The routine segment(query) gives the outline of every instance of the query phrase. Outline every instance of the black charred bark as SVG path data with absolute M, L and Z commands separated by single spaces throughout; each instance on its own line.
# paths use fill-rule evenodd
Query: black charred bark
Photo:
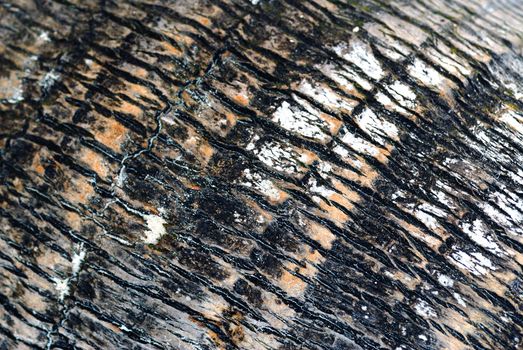
M 326 0 L 32 1 L 0 1 L 0 349 L 518 349 L 522 347 L 523 247 L 523 4 L 516 0 L 379 1 Z

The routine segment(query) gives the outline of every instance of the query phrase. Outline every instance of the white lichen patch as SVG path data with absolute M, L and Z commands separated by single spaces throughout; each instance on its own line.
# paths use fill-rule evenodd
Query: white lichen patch
M 346 98 L 342 98 L 337 94 L 333 90 L 326 86 L 320 86 L 314 83 L 310 83 L 305 79 L 300 82 L 298 87 L 298 91 L 310 97 L 319 103 L 331 109 L 336 110 L 343 110 L 351 112 L 357 103 L 357 100 L 347 100 Z
M 348 46 L 343 43 L 337 45 L 333 49 L 336 54 L 346 60 L 354 64 L 364 71 L 366 75 L 374 79 L 379 80 L 383 78 L 385 74 L 378 60 L 373 55 L 371 47 L 367 44 L 359 40 L 352 40 Z
M 442 286 L 447 287 L 453 287 L 454 285 L 454 281 L 452 278 L 447 275 L 443 274 L 439 274 L 437 278 L 438 281 Z
M 375 95 L 375 99 L 385 108 L 389 110 L 397 112 L 404 115 L 409 115 L 409 113 L 407 110 L 400 106 L 388 96 L 379 90 Z
M 60 77 L 58 73 L 53 70 L 50 70 L 39 82 L 39 86 L 40 86 L 45 90 L 51 88 Z
M 55 285 L 55 290 L 57 291 L 59 300 L 62 302 L 67 295 L 68 297 L 70 290 L 69 283 L 70 279 L 68 278 L 62 279 L 55 277 L 54 276 L 53 281 Z
M 355 82 L 360 85 L 363 89 L 368 91 L 373 89 L 373 85 L 369 81 L 363 78 L 349 67 L 341 67 L 337 68 L 334 64 L 323 64 L 315 67 L 321 71 L 321 72 L 334 81 L 343 89 L 347 92 L 352 93 L 356 93 L 356 86 L 351 82 Z
M 511 110 L 507 110 L 500 116 L 499 120 L 513 130 L 518 132 L 518 133 L 523 135 L 523 116 Z
M 84 260 L 86 255 L 86 251 L 84 248 L 83 243 L 76 246 L 72 258 L 72 272 L 73 276 L 76 276 L 80 270 L 82 264 Z
M 282 199 L 283 192 L 278 189 L 271 180 L 263 178 L 260 174 L 252 172 L 250 169 L 245 169 L 243 172 L 244 180 L 240 182 L 241 185 L 252 188 L 259 192 L 268 198 L 270 201 L 277 202 L 281 201 Z
M 256 148 L 256 144 L 260 138 L 259 136 L 255 134 L 250 141 L 246 146 L 246 150 L 251 151 L 252 151 Z
M 444 205 L 450 209 L 455 209 L 456 207 L 454 200 L 451 196 L 449 196 L 448 191 L 451 191 L 450 187 L 445 183 L 442 181 L 438 180 L 437 179 L 433 190 L 432 191 L 433 195 L 435 195 L 440 205 Z M 441 190 L 443 189 L 447 190 L 445 191 Z
M 423 61 L 417 58 L 416 58 L 412 64 L 407 68 L 409 74 L 414 78 L 420 81 L 424 85 L 432 88 L 439 91 L 446 86 L 447 82 L 445 78 L 438 72 L 433 68 L 429 66 Z
M 278 171 L 290 174 L 295 174 L 301 170 L 300 162 L 303 163 L 309 163 L 306 154 L 298 154 L 292 147 L 284 145 L 275 141 L 268 141 L 257 147 L 256 142 L 258 138 L 255 136 L 251 142 L 247 145 L 246 149 L 253 152 L 254 155 L 263 163 L 267 166 L 272 168 Z
M 333 152 L 337 154 L 345 161 L 347 160 L 345 159 L 349 156 L 350 152 L 347 148 L 341 145 L 337 145 L 333 148 Z
M 513 171 L 508 172 L 508 175 L 512 180 L 520 185 L 523 185 L 523 169 L 518 169 L 517 171 L 511 172 Z M 520 164 L 523 163 L 522 161 Z
M 323 131 L 327 127 L 326 123 L 315 114 L 311 113 L 307 110 L 303 110 L 296 106 L 292 106 L 288 101 L 283 101 L 273 114 L 272 120 L 278 124 L 283 128 L 287 130 L 298 134 L 302 136 L 324 142 L 328 141 L 331 137 Z
M 382 118 L 377 116 L 370 108 L 366 107 L 361 113 L 355 116 L 355 120 L 359 127 L 363 130 L 370 135 L 376 135 L 385 136 L 389 138 L 394 140 L 398 140 L 398 131 L 397 127 L 393 124 Z M 377 141 L 384 145 L 386 142 L 380 137 L 376 137 Z
M 380 152 L 378 148 L 369 142 L 345 129 L 341 133 L 340 131 L 341 138 L 340 140 L 346 145 L 354 150 L 374 157 L 378 156 Z M 340 155 L 340 156 L 345 157 L 348 155 L 348 151 L 342 147 L 337 146 L 332 150 Z
M 129 329 L 126 325 L 123 324 L 119 326 L 120 329 L 125 332 L 131 332 L 132 330 L 133 329 Z
M 234 211 L 233 215 L 234 219 L 234 222 L 239 223 L 243 223 L 244 219 L 243 221 L 241 214 L 235 211 Z
M 405 190 L 398 189 L 392 194 L 391 195 L 391 199 L 394 200 L 399 199 L 397 198 L 403 199 L 409 197 L 408 192 L 404 191 Z
M 117 187 L 122 188 L 127 178 L 126 166 L 124 165 L 123 164 L 117 176 L 116 181 L 115 183 Z
M 47 42 L 51 41 L 49 34 L 47 31 L 42 31 L 38 37 L 38 41 L 39 40 L 43 42 Z
M 327 179 L 330 177 L 330 173 L 331 173 L 333 169 L 331 164 L 321 160 L 319 160 L 317 164 L 317 169 L 319 174 L 323 179 Z
M 414 210 L 414 215 L 425 225 L 430 229 L 433 230 L 440 227 L 440 226 L 437 220 L 434 216 L 427 212 L 422 210 Z
M 470 254 L 466 252 L 462 251 L 456 251 L 451 254 L 451 258 L 459 267 L 463 268 L 468 271 L 477 276 L 486 275 L 489 270 L 497 270 L 493 264 L 489 259 L 479 252 L 475 252 Z
M 312 192 L 320 195 L 324 197 L 324 198 L 328 198 L 335 193 L 333 190 L 331 190 L 325 186 L 321 185 L 318 185 L 316 179 L 312 178 L 308 180 L 308 189 Z
M 442 227 L 441 226 L 436 219 L 441 218 L 446 216 L 444 211 L 435 206 L 428 203 L 422 203 L 414 207 L 414 205 L 407 205 L 405 208 L 430 229 L 434 231 L 435 230 Z
M 516 235 L 523 235 L 523 200 L 515 194 L 508 191 L 506 192 L 492 192 L 489 196 L 489 202 L 480 203 L 479 206 L 484 212 L 488 216 L 495 222 L 503 224 L 509 233 Z M 499 185 L 503 190 L 504 186 Z M 495 206 L 491 204 L 493 202 Z
M 407 85 L 405 83 L 398 81 L 394 81 L 393 83 L 386 86 L 387 90 L 401 106 L 411 109 L 415 109 L 416 105 L 416 99 L 417 97 L 413 90 Z
M 426 301 L 419 299 L 415 305 L 414 304 L 414 309 L 417 314 L 423 317 L 437 317 L 437 313 L 436 312 Z
M 475 219 L 472 223 L 462 223 L 461 227 L 464 233 L 472 240 L 477 244 L 482 247 L 499 256 L 504 254 L 503 252 L 495 241 L 493 237 L 488 233 L 488 228 L 484 222 L 479 219 Z
M 164 226 L 167 222 L 160 216 L 152 214 L 143 215 L 143 217 L 146 222 L 148 229 L 145 233 L 145 237 L 143 238 L 143 242 L 149 244 L 157 244 L 161 237 L 165 235 L 167 232 Z
M 506 88 L 508 88 L 515 99 L 522 100 L 523 100 L 523 90 L 520 90 L 516 84 L 514 83 L 508 83 L 507 85 L 506 83 Z
M 453 296 L 459 304 L 465 307 L 467 306 L 466 302 L 465 301 L 459 293 L 454 292 L 453 295 Z
M 481 144 L 472 143 L 471 147 L 477 150 L 486 157 L 490 158 L 492 161 L 506 163 L 513 161 L 511 155 L 504 152 L 506 145 L 493 134 L 493 131 L 503 133 L 511 133 L 510 138 L 523 145 L 523 134 L 518 138 L 510 128 L 506 128 L 504 124 L 500 124 L 501 127 L 497 126 L 493 128 L 487 128 L 479 123 L 473 130 L 477 139 L 481 141 Z

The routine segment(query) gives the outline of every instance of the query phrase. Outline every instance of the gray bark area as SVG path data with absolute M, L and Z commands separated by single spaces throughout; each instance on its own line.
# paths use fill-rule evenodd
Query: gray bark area
M 448 0 L 393 1 L 377 0 L 212 0 L 38 1 L 0 1 L 0 349 L 499 349 L 522 349 L 523 308 L 523 5 L 522 1 Z

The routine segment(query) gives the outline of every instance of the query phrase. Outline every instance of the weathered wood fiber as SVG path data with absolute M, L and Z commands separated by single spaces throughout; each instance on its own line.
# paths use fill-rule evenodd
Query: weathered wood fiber
M 123 1 L 13 0 L 0 2 L 0 349 L 521 349 L 523 333 L 523 2 L 516 0 L 346 0 L 127 0 Z

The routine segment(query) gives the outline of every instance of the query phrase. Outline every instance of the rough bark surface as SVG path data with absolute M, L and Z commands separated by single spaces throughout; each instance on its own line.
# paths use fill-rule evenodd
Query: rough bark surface
M 209 0 L 41 1 L 0 1 L 0 349 L 521 349 L 523 333 L 523 5 L 522 1 L 474 0 Z

